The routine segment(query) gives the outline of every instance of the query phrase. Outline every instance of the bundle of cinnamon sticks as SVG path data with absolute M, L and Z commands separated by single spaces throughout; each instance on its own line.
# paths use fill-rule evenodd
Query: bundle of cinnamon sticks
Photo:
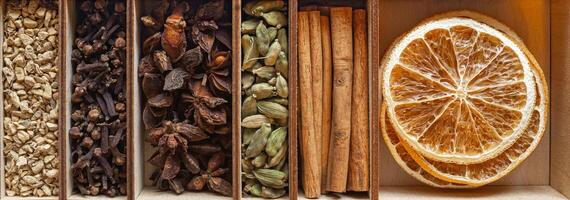
M 343 193 L 347 191 L 363 192 L 369 190 L 369 142 L 368 83 L 366 10 L 360 9 L 354 9 L 350 7 L 304 7 L 298 14 L 298 44 L 299 80 L 301 115 L 300 121 L 301 171 L 302 184 L 306 198 L 317 198 L 322 194 L 329 192 Z

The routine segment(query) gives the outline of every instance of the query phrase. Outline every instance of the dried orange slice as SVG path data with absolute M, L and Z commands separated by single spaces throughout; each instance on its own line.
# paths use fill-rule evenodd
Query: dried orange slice
M 434 187 L 445 188 L 468 188 L 472 186 L 464 184 L 460 184 L 442 180 L 434 176 L 422 168 L 412 157 L 408 152 L 404 146 L 404 143 L 401 141 L 393 127 L 385 116 L 386 107 L 383 103 L 381 114 L 381 118 L 382 134 L 384 138 L 385 143 L 397 164 L 409 174 L 416 179 L 423 183 Z
M 524 46 L 519 40 L 480 21 L 467 17 L 445 16 L 447 17 L 426 21 L 398 39 L 387 52 L 382 64 L 383 70 L 382 91 L 387 108 L 387 114 L 399 137 L 415 151 L 429 159 L 448 163 L 467 164 L 480 163 L 496 157 L 516 142 L 523 133 L 525 128 L 531 120 L 535 104 L 536 92 L 531 63 L 525 53 Z
M 429 185 L 440 187 L 464 188 L 469 186 L 476 187 L 484 185 L 493 182 L 506 175 L 520 164 L 530 155 L 540 142 L 546 128 L 548 100 L 546 85 L 546 81 L 540 69 L 535 68 L 536 89 L 539 93 L 536 99 L 536 105 L 533 110 L 532 116 L 530 122 L 521 136 L 514 144 L 505 151 L 496 157 L 481 163 L 473 164 L 458 164 L 435 161 L 424 157 L 415 152 L 411 147 L 404 142 L 399 142 L 400 138 L 396 133 L 391 123 L 390 123 L 383 112 L 381 116 L 384 138 L 393 156 L 403 169 L 407 171 L 413 168 L 416 174 L 409 173 L 417 179 Z M 422 179 L 432 180 L 436 180 L 439 182 L 428 182 Z M 399 163 L 406 163 L 406 167 Z M 385 105 L 382 111 L 385 112 Z M 418 178 L 418 174 L 423 176 Z M 430 175 L 423 175 L 426 173 Z

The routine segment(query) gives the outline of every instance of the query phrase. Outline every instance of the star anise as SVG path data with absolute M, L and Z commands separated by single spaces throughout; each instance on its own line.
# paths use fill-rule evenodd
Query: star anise
M 158 151 L 154 153 L 149 160 L 150 163 L 157 167 L 163 167 L 159 172 L 160 176 L 156 175 L 155 178 L 155 184 L 159 186 L 168 181 L 169 188 L 180 194 L 183 190 L 179 189 L 177 180 L 172 180 L 179 176 L 181 170 L 196 174 L 200 172 L 199 161 L 193 155 L 188 152 L 189 147 L 187 143 L 201 141 L 210 137 L 199 128 L 183 122 L 178 122 L 164 121 L 160 127 L 151 129 L 147 139 L 152 145 L 160 147 Z
M 231 85 L 231 37 L 228 22 L 232 19 L 225 13 L 224 0 L 198 1 L 160 0 L 150 14 L 140 18 L 142 23 L 146 28 L 143 34 L 147 36 L 143 43 L 142 58 L 139 65 L 139 77 L 143 77 L 141 83 L 145 104 L 142 119 L 148 132 L 147 141 L 158 149 L 148 161 L 157 168 L 150 178 L 158 189 L 181 193 L 185 190 L 202 190 L 206 189 L 231 197 L 231 173 L 227 173 L 231 166 L 231 159 L 224 159 L 231 156 L 231 129 L 228 121 L 231 111 L 229 105 Z M 191 183 L 197 184 L 196 188 L 187 186 Z
M 193 80 L 190 84 L 190 93 L 182 94 L 182 101 L 189 104 L 185 113 L 186 118 L 192 118 L 197 126 L 209 133 L 225 134 L 227 132 L 219 130 L 227 130 L 224 128 L 227 124 L 227 112 L 228 108 L 226 99 L 216 97 L 198 80 Z
M 232 192 L 231 183 L 220 177 L 226 174 L 229 170 L 226 168 L 221 168 L 223 165 L 225 160 L 225 156 L 222 152 L 218 152 L 213 155 L 209 160 L 207 170 L 201 172 L 201 174 L 194 177 L 189 181 L 185 188 L 191 191 L 196 191 L 203 190 L 207 186 L 211 190 L 219 193 L 226 196 L 231 196 Z

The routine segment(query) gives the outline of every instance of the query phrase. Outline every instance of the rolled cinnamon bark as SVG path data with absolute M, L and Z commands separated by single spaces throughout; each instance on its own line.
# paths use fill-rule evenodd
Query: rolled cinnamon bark
M 369 137 L 368 88 L 369 90 L 368 79 L 367 50 L 367 40 L 366 11 L 362 9 L 353 10 L 354 52 L 353 91 L 352 95 L 351 130 L 349 166 L 347 190 L 352 191 L 368 191 L 369 187 Z
M 321 16 L 320 18 L 322 47 L 323 69 L 323 97 L 322 104 L 323 108 L 322 115 L 322 138 L 321 161 L 321 180 L 327 180 L 327 171 L 329 147 L 331 131 L 332 93 L 332 63 L 330 29 L 330 21 L 328 16 Z M 326 192 L 326 181 L 322 181 L 321 186 L 321 192 Z
M 319 11 L 310 11 L 309 14 L 310 35 L 311 67 L 312 80 L 313 98 L 313 108 L 314 126 L 316 141 L 315 145 L 317 145 L 317 151 L 320 155 L 323 149 L 322 146 L 323 146 L 322 139 L 323 137 L 322 130 L 323 100 L 323 84 L 322 80 L 323 76 L 323 68 L 322 45 L 321 36 L 320 13 Z M 322 168 L 321 160 L 319 156 L 318 162 L 319 168 L 323 169 Z
M 330 9 L 331 32 L 333 67 L 333 77 L 334 81 L 333 92 L 332 121 L 332 132 L 330 146 L 327 181 L 327 190 L 334 192 L 345 192 L 346 190 L 350 144 L 351 124 L 352 88 L 353 57 L 352 12 L 352 8 L 348 7 L 336 7 Z
M 308 12 L 298 12 L 298 55 L 299 81 L 301 116 L 300 124 L 301 124 L 300 138 L 301 142 L 302 176 L 302 183 L 305 195 L 308 198 L 318 198 L 320 195 L 320 168 L 318 164 L 320 159 L 320 155 L 317 150 L 316 139 L 314 128 L 314 118 L 312 86 L 311 59 L 310 41 L 309 14 Z

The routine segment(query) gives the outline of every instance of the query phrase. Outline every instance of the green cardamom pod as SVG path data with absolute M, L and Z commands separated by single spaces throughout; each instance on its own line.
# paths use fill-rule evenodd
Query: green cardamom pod
M 274 77 L 270 79 L 266 82 L 272 85 L 275 85 L 276 83 L 276 79 L 277 81 L 276 77 Z
M 260 183 L 265 186 L 275 188 L 283 188 L 287 186 L 286 179 L 287 181 L 287 174 L 283 172 L 277 170 L 269 169 L 258 169 L 253 171 L 254 176 L 255 176 Z
M 285 189 L 275 189 L 268 187 L 262 187 L 260 196 L 263 198 L 274 199 L 281 197 L 284 195 L 285 195 L 286 191 Z
M 288 84 L 284 77 L 279 73 L 277 73 L 276 82 L 276 84 L 275 85 L 278 96 L 282 97 L 283 98 L 287 98 L 289 93 L 288 92 Z
M 274 27 L 269 27 L 267 28 L 269 37 L 269 41 L 272 41 L 276 39 L 278 33 L 278 29 Z
M 243 71 L 241 77 L 242 75 L 242 81 L 241 81 L 243 91 L 244 90 L 250 88 L 253 84 L 255 80 L 255 78 L 253 74 L 249 72 L 245 71 Z
M 279 41 L 278 43 L 278 39 L 276 39 L 270 46 L 268 51 L 265 57 L 264 61 L 265 65 L 271 66 L 275 65 L 281 51 L 281 47 Z
M 247 35 L 243 35 L 242 38 L 242 49 L 243 53 L 242 70 L 246 70 L 254 66 L 255 62 L 256 64 L 258 59 L 259 55 L 258 49 L 255 40 L 256 40 L 254 36 Z
M 258 50 L 260 55 L 264 56 L 267 54 L 271 40 L 270 41 L 268 30 L 264 23 L 262 22 L 258 24 L 258 25 L 256 28 L 256 41 Z
M 242 146 L 245 146 L 249 144 L 254 133 L 255 133 L 256 129 L 246 128 L 242 128 Z
M 286 143 L 288 142 L 284 141 L 283 141 L 281 145 L 283 147 L 279 149 L 279 150 L 274 156 L 270 158 L 269 162 L 268 162 L 266 167 L 268 168 L 277 166 L 281 163 L 286 159 L 287 149 L 288 148 Z
M 280 74 L 286 78 L 288 77 L 288 69 L 289 69 L 287 56 L 286 55 L 284 52 L 280 52 L 276 63 L 275 65 L 276 71 L 280 73 Z
M 251 12 L 253 16 L 261 16 L 263 13 L 276 10 L 281 10 L 283 9 L 285 4 L 283 0 L 274 0 L 270 1 L 261 1 L 255 4 Z
M 277 38 L 279 41 L 281 45 L 282 51 L 286 53 L 288 52 L 288 45 L 287 30 L 284 28 L 282 28 L 278 30 L 278 34 Z
M 256 69 L 252 70 L 253 74 L 257 75 L 257 76 L 262 78 L 265 79 L 271 79 L 275 74 L 275 68 L 271 66 L 263 66 L 263 67 Z
M 251 87 L 253 95 L 253 97 L 257 99 L 258 100 L 263 99 L 274 96 L 276 88 L 273 86 L 267 83 L 259 83 L 255 84 Z
M 252 164 L 251 164 L 249 160 L 245 159 L 242 159 L 241 166 L 242 164 L 242 171 L 246 173 L 251 173 L 254 168 Z
M 255 175 L 251 173 L 252 171 L 250 172 L 250 173 L 243 173 L 242 172 L 242 176 L 243 174 L 242 179 L 246 180 L 253 179 L 254 179 L 254 180 L 258 178 L 256 177 L 255 176 Z
M 243 7 L 243 11 L 247 14 L 253 16 L 254 16 L 253 14 L 253 10 L 257 3 L 261 2 L 257 0 L 253 0 L 249 2 Z
M 271 125 L 268 123 L 263 123 L 259 129 L 255 132 L 252 138 L 250 143 L 247 148 L 245 152 L 245 157 L 247 158 L 251 158 L 255 157 L 261 153 L 264 149 L 269 135 L 271 132 Z
M 242 104 L 242 118 L 244 118 L 252 115 L 257 114 L 257 100 L 251 96 L 247 96 L 244 100 Z
M 289 105 L 288 103 L 288 99 L 286 98 L 273 97 L 273 98 L 266 99 L 266 101 L 268 101 L 280 104 L 284 106 L 288 106 Z
M 260 168 L 266 165 L 267 161 L 267 154 L 263 153 L 261 153 L 253 159 L 252 162 L 251 162 L 254 167 L 259 168 Z
M 250 71 L 252 71 L 259 68 L 263 67 L 263 65 L 261 63 L 257 62 L 252 66 L 254 67 L 251 67 Z
M 287 108 L 279 104 L 267 101 L 259 101 L 257 104 L 258 112 L 270 118 L 278 119 L 287 118 L 288 116 L 288 112 Z
M 261 20 L 257 19 L 248 19 L 250 20 L 243 21 L 241 25 L 241 33 L 244 34 L 251 34 L 255 33 L 257 27 Z
M 259 128 L 263 125 L 262 124 L 268 123 L 272 123 L 272 120 L 264 115 L 260 114 L 256 114 L 256 115 L 249 116 L 243 119 L 241 125 L 242 127 L 247 128 Z
M 247 88 L 245 91 L 245 95 L 248 96 L 252 96 L 253 95 L 253 91 L 251 87 Z
M 257 178 L 261 177 L 265 177 L 280 180 L 287 180 L 288 178 L 288 177 L 287 173 L 278 170 L 268 169 L 257 169 L 253 171 L 254 176 Z
M 249 190 L 249 193 L 252 195 L 259 197 L 261 196 L 262 192 L 261 185 L 258 183 L 254 184 Z
M 283 27 L 287 25 L 287 17 L 283 12 L 279 11 L 269 11 L 271 12 L 266 12 L 261 14 L 261 16 L 267 23 L 268 24 L 277 28 L 279 28 Z
M 272 157 L 276 155 L 278 151 L 282 148 L 283 143 L 286 139 L 287 133 L 287 128 L 285 127 L 280 127 L 276 129 L 269 135 L 269 136 L 266 147 L 265 146 L 265 151 L 268 155 Z

